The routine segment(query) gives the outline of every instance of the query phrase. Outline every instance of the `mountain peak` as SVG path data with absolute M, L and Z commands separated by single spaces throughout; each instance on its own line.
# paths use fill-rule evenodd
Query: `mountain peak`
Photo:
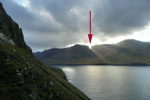
M 138 41 L 136 42 L 141 42 L 141 41 L 133 39 L 127 39 L 120 42 L 133 42 Z
M 138 40 L 132 39 L 127 39 L 125 40 L 124 40 L 116 44 L 117 46 L 126 45 L 130 45 L 135 44 L 133 45 L 137 44 L 142 43 L 144 42 Z
M 22 48 L 23 48 L 31 53 L 32 51 L 30 47 L 25 44 L 27 43 L 25 43 L 22 30 L 17 23 L 13 21 L 11 17 L 7 14 L 3 7 L 2 3 L 0 3 L 0 42 L 1 44 L 9 42 L 10 43 L 16 46 L 18 46 Z
M 2 12 L 6 13 L 1 2 L 0 3 L 0 14 Z
M 89 46 L 78 44 L 73 45 L 75 46 L 70 46 L 73 47 L 87 47 Z

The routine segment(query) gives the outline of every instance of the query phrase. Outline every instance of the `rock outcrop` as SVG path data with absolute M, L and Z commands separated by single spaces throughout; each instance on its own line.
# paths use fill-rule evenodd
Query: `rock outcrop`
M 11 19 L 12 18 L 8 15 L 7 14 L 3 7 L 1 3 L 0 4 L 0 40 L 4 42 L 9 42 L 13 45 L 17 45 L 17 46 L 21 47 L 30 52 L 32 52 L 30 47 L 26 45 L 26 44 L 24 40 L 23 34 L 22 33 L 22 29 L 18 27 L 20 26 L 19 25 Z
M 57 71 L 57 69 L 50 67 L 47 66 L 43 64 L 34 57 L 31 50 L 29 46 L 28 47 L 24 41 L 24 40 L 21 28 L 19 28 L 19 25 L 11 19 L 11 17 L 7 15 L 1 3 L 0 4 L 0 100 L 88 100 L 89 98 L 79 90 L 76 88 L 71 84 L 64 79 L 67 79 L 63 76 L 63 78 L 59 76 L 62 76 L 57 74 L 61 71 Z

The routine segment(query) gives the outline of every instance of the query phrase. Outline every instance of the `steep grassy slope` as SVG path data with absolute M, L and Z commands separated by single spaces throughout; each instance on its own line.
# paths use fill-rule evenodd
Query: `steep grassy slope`
M 16 23 L 12 20 L 10 16 L 7 15 L 3 8 L 1 2 L 0 4 L 0 100 L 88 100 L 88 97 L 85 95 L 79 90 L 72 85 L 64 79 L 62 78 L 65 78 L 64 74 L 62 73 L 60 69 L 52 68 L 54 67 L 49 67 L 43 64 L 33 56 L 31 49 L 25 44 L 22 32 L 17 23 Z M 56 73 L 60 73 L 59 75 Z

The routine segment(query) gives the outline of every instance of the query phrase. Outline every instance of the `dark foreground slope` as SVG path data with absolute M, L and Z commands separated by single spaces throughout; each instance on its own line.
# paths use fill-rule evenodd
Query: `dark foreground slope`
M 149 65 L 150 63 L 150 43 L 148 42 L 143 42 L 135 40 L 129 39 L 130 40 L 125 40 L 120 42 L 117 44 L 109 44 L 97 45 L 93 46 L 90 50 L 87 46 L 80 45 L 76 45 L 68 48 L 60 49 L 51 49 L 40 52 L 34 53 L 35 56 L 39 59 L 45 63 L 50 65 L 51 64 L 102 64 L 121 65 Z
M 40 62 L 34 57 L 30 48 L 31 47 L 28 47 L 24 41 L 23 35 L 21 30 L 18 25 L 18 24 L 13 21 L 10 16 L 7 15 L 3 8 L 1 2 L 0 5 L 0 100 L 88 100 L 88 97 L 85 95 L 79 90 L 65 80 L 63 79 L 65 77 L 61 70 L 50 67 L 49 68 L 45 65 L 44 65 Z M 60 73 L 59 75 L 56 73 Z M 64 77 L 62 78 L 60 76 Z

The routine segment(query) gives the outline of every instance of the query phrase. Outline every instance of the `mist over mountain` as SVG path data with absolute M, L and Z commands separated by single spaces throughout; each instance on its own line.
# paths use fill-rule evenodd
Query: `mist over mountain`
M 149 65 L 150 63 L 150 43 L 148 42 L 143 42 L 136 40 L 131 39 L 127 39 L 116 44 L 108 44 L 96 45 L 89 49 L 89 47 L 84 45 L 75 45 L 71 47 L 59 49 L 56 48 L 43 51 L 44 52 L 37 52 L 33 54 L 40 60 L 45 63 L 49 65 L 58 64 L 102 64 L 127 65 Z

